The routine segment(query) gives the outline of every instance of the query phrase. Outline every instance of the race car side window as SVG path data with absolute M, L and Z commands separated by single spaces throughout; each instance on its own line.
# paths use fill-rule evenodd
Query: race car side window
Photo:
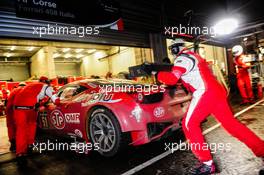
M 58 92 L 58 96 L 59 96 L 61 100 L 65 100 L 69 99 L 78 94 L 86 90 L 87 88 L 83 86 L 69 86 L 67 87 L 66 87 L 62 89 Z

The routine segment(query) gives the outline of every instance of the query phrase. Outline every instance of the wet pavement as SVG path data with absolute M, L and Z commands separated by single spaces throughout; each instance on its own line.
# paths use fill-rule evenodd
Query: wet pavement
M 73 152 L 46 152 L 41 154 L 35 153 L 27 159 L 29 159 L 28 168 L 20 169 L 14 160 L 14 155 L 10 153 L 0 156 L 0 175 L 26 174 L 51 175 L 77 174 L 104 175 L 121 174 L 134 167 L 145 162 L 154 157 L 164 152 L 165 148 L 165 143 L 172 143 L 184 141 L 184 137 L 181 131 L 176 131 L 173 135 L 178 137 L 170 137 L 161 141 L 155 142 L 142 146 L 129 148 L 120 154 L 111 158 L 106 158 L 102 157 L 96 153 L 92 153 L 88 155 L 80 154 Z M 213 155 L 219 169 L 223 175 L 257 175 L 257 173 L 262 164 L 261 160 L 255 157 L 251 151 L 244 145 L 233 138 L 221 128 L 219 128 L 206 135 L 206 139 L 211 143 L 217 144 L 219 143 L 230 144 L 231 149 L 225 149 L 221 151 L 217 150 Z M 136 174 L 157 175 L 168 175 L 172 174 L 177 175 L 183 175 L 192 166 L 197 162 L 196 158 L 192 155 L 191 151 L 176 151 L 176 152 L 140 171 Z M 263 117 L 264 111 L 264 106 L 262 104 L 241 115 L 239 119 L 257 134 L 264 139 L 264 121 Z M 212 117 L 209 117 L 208 121 L 202 125 L 204 129 L 208 128 L 216 123 Z M 246 107 L 236 106 L 235 105 L 234 110 L 236 112 Z
M 242 143 L 228 134 L 223 128 L 218 128 L 206 135 L 206 139 L 208 143 L 213 145 L 218 144 L 229 144 L 231 147 L 224 149 L 216 150 L 213 156 L 221 175 L 258 175 L 259 169 L 263 168 L 263 163 L 261 159 L 254 156 L 254 154 Z M 178 151 L 146 168 L 138 173 L 136 174 L 144 174 L 167 175 L 182 175 L 190 169 L 194 164 L 198 163 L 197 159 L 192 155 L 191 151 Z M 264 103 L 257 106 L 245 113 L 241 115 L 238 119 L 252 130 L 259 136 L 264 140 Z

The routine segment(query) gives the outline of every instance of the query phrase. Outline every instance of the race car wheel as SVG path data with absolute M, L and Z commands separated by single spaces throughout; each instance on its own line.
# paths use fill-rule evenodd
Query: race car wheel
M 93 111 L 90 116 L 88 125 L 89 127 L 89 135 L 91 140 L 93 144 L 97 144 L 99 148 L 98 152 L 102 155 L 108 157 L 115 155 L 120 149 L 122 145 L 122 134 L 120 126 L 118 121 L 114 115 L 108 110 L 103 108 L 100 108 Z

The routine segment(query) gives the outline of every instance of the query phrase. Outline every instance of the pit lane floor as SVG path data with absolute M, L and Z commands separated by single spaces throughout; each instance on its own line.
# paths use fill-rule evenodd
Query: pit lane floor
M 21 174 L 37 174 L 44 175 L 49 174 L 53 175 L 68 174 L 77 174 L 102 175 L 121 174 L 135 167 L 164 152 L 165 147 L 165 143 L 183 142 L 184 138 L 181 132 L 177 131 L 174 135 L 178 137 L 171 137 L 165 140 L 134 148 L 128 148 L 124 153 L 112 158 L 104 158 L 95 153 L 88 155 L 79 154 L 72 152 L 47 152 L 40 154 L 36 153 L 29 157 L 29 163 L 28 168 L 19 169 L 14 160 L 14 155 L 10 153 L 0 156 L 0 174 L 6 175 Z M 206 137 L 209 143 L 231 143 L 231 150 L 217 151 L 214 156 L 216 162 L 223 175 L 255 175 L 262 164 L 260 160 L 254 157 L 254 156 L 244 145 L 228 135 L 223 129 L 219 128 L 206 135 Z M 176 151 L 176 152 L 138 172 L 135 174 L 155 174 L 159 175 L 172 174 L 180 175 L 185 174 L 190 167 L 194 165 L 197 161 L 190 151 Z M 264 104 L 261 104 L 240 116 L 239 119 L 264 139 L 264 121 L 263 117 L 264 111 Z M 216 123 L 211 117 L 207 122 L 203 124 L 203 128 L 208 128 Z M 234 110 L 237 111 L 243 107 L 239 107 Z

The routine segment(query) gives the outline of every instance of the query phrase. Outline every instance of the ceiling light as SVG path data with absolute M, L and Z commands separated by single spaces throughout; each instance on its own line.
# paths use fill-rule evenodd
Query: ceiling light
M 67 54 L 63 57 L 68 58 L 69 58 L 73 55 L 70 54 Z
M 15 50 L 16 46 L 11 46 L 10 50 L 12 51 Z
M 53 54 L 53 58 L 56 58 L 62 55 L 58 53 L 54 53 L 56 54 Z
M 71 50 L 69 49 L 71 48 L 64 48 L 61 50 L 65 53 Z
M 220 21 L 217 23 L 216 24 L 213 28 L 214 28 L 214 32 L 218 35 L 224 35 L 231 34 L 238 26 L 238 21 L 236 19 L 230 18 L 228 19 L 224 19 Z
M 6 53 L 5 55 L 7 58 L 12 56 L 12 54 L 10 53 Z
M 106 57 L 107 55 L 105 52 L 101 51 L 100 52 L 96 52 L 94 55 L 94 56 L 96 59 L 100 59 Z
M 92 53 L 96 51 L 96 49 L 90 49 L 86 51 L 88 52 L 87 53 L 91 54 Z
M 29 46 L 28 51 L 33 51 L 34 49 L 34 47 L 30 47 Z
M 82 52 L 84 49 L 76 49 L 75 52 L 78 53 Z
M 78 59 L 84 57 L 84 55 L 80 54 L 76 55 L 76 59 L 77 57 Z

